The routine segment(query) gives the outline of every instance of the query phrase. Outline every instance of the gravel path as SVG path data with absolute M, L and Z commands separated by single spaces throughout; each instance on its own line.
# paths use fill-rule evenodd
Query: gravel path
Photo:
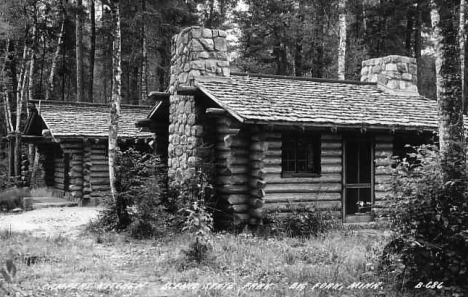
M 91 220 L 96 218 L 100 208 L 96 207 L 66 207 L 62 208 L 44 208 L 25 212 L 17 214 L 4 214 L 0 213 L 0 232 L 4 232 L 10 230 L 13 232 L 29 232 L 35 236 L 53 237 L 60 236 L 74 237 L 80 234 Z

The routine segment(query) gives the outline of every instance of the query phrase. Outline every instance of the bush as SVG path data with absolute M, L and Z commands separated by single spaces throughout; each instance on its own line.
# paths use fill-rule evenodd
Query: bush
M 294 209 L 288 203 L 288 207 L 291 214 L 285 218 L 280 218 L 277 216 L 277 212 L 272 212 L 268 213 L 264 221 L 266 227 L 272 235 L 282 235 L 290 237 L 303 237 L 305 238 L 316 237 L 331 230 L 339 227 L 341 223 L 333 217 L 330 211 L 318 209 L 315 206 L 311 207 L 302 206 Z
M 431 281 L 444 282 L 444 286 L 467 292 L 468 288 L 466 281 L 468 274 L 468 193 L 461 195 L 454 195 L 453 188 L 462 183 L 467 186 L 467 180 L 454 181 L 444 184 L 442 176 L 437 148 L 433 146 L 421 146 L 409 157 L 416 158 L 416 162 L 409 162 L 405 158 L 396 168 L 392 183 L 394 195 L 389 200 L 388 213 L 392 221 L 392 228 L 395 232 L 395 238 L 386 246 L 382 258 L 383 271 L 387 273 L 392 272 L 400 283 L 406 287 L 413 288 L 420 282 L 425 284 Z
M 157 157 L 150 154 L 143 153 L 131 148 L 124 151 L 118 151 L 116 161 L 116 186 L 118 194 L 117 201 L 113 201 L 112 197 L 105 197 L 102 201 L 104 208 L 101 212 L 97 221 L 93 227 L 97 229 L 107 230 L 128 231 L 133 237 L 142 238 L 156 236 L 165 230 L 167 220 L 169 219 L 165 211 L 164 199 L 166 192 L 165 188 L 166 178 L 165 168 Z

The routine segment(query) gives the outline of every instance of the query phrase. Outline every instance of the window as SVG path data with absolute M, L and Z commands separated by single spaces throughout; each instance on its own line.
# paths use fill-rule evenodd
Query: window
M 304 133 L 298 134 L 287 134 L 283 134 L 282 151 L 282 169 L 283 177 L 294 176 L 317 176 L 321 172 L 320 159 L 320 134 L 308 134 Z

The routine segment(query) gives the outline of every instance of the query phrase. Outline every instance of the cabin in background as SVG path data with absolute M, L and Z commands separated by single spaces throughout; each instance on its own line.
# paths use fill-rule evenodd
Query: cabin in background
M 145 120 L 140 121 L 139 125 L 155 134 L 159 153 L 167 158 L 169 179 L 173 182 L 179 182 L 193 175 L 200 164 L 208 161 L 213 154 L 216 160 L 216 190 L 220 202 L 218 206 L 221 214 L 216 220 L 227 224 L 242 222 L 254 225 L 261 224 L 266 210 L 277 210 L 282 215 L 288 215 L 292 209 L 302 206 L 313 206 L 331 211 L 345 222 L 366 222 L 378 218 L 385 198 L 390 192 L 392 156 L 399 154 L 409 139 L 414 144 L 428 142 L 438 128 L 436 102 L 419 95 L 416 87 L 417 73 L 415 59 L 399 56 L 391 56 L 363 61 L 362 82 L 246 74 L 230 74 L 225 32 L 220 30 L 192 27 L 184 30 L 172 39 L 171 79 L 169 93 L 153 93 L 160 100 Z
M 32 143 L 36 145 L 41 158 L 44 185 L 53 189 L 55 194 L 85 204 L 92 203 L 101 196 L 106 194 L 110 191 L 109 176 L 108 151 L 108 142 L 110 111 L 110 106 L 105 104 L 79 103 L 52 101 L 32 101 L 22 140 L 25 143 Z M 122 109 L 119 124 L 119 142 L 121 146 L 135 146 L 142 150 L 151 150 L 148 144 L 153 138 L 152 134 L 140 131 L 135 125 L 135 121 L 143 117 L 147 114 L 149 107 L 124 105 Z

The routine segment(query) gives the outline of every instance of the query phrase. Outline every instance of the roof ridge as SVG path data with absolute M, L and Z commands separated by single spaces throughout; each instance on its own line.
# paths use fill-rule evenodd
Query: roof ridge
M 338 83 L 348 84 L 361 85 L 370 85 L 374 86 L 378 84 L 375 82 L 364 82 L 351 80 L 347 80 L 329 79 L 309 77 L 291 76 L 278 75 L 264 74 L 253 73 L 241 72 L 231 72 L 232 77 L 233 76 L 244 76 L 260 78 L 269 78 L 290 80 L 309 81 L 315 82 Z
M 28 101 L 31 103 L 38 104 L 39 104 L 64 105 L 74 106 L 81 107 L 110 107 L 112 103 L 102 103 L 80 102 L 61 101 L 51 100 L 43 100 L 33 99 Z M 153 105 L 139 105 L 121 104 L 121 107 L 127 108 L 142 109 L 151 109 Z

